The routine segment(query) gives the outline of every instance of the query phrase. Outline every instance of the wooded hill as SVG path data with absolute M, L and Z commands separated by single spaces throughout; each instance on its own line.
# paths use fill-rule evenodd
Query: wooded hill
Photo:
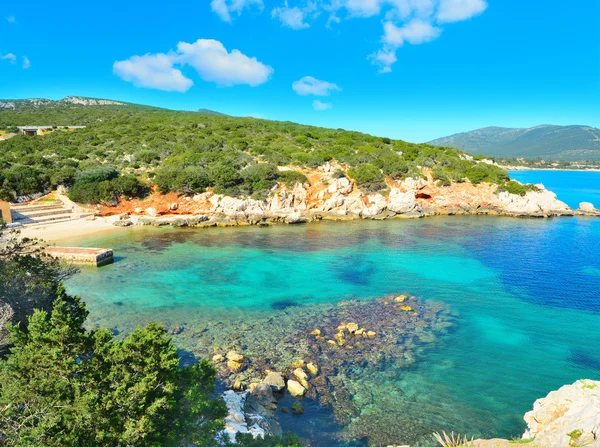
M 146 194 L 149 184 L 154 183 L 163 192 L 199 193 L 211 186 L 216 192 L 236 196 L 265 197 L 276 182 L 294 183 L 306 181 L 306 177 L 299 171 L 317 167 L 332 159 L 348 167 L 347 172 L 365 192 L 386 189 L 384 176 L 397 179 L 422 175 L 423 168 L 431 168 L 434 176 L 443 184 L 465 181 L 504 184 L 509 176 L 500 168 L 468 158 L 459 149 L 412 143 L 338 129 L 331 129 L 244 117 L 233 117 L 211 113 L 176 111 L 132 104 L 84 105 L 80 102 L 95 104 L 108 100 L 90 100 L 78 98 L 70 101 L 26 100 L 1 102 L 13 106 L 0 110 L 0 129 L 8 131 L 15 126 L 32 125 L 70 126 L 85 125 L 85 129 L 65 131 L 60 129 L 43 136 L 16 136 L 0 143 L 0 196 L 8 200 L 64 185 L 69 186 L 74 200 L 87 203 L 114 201 L 119 195 L 136 196 Z M 280 171 L 277 166 L 291 166 L 296 170 Z

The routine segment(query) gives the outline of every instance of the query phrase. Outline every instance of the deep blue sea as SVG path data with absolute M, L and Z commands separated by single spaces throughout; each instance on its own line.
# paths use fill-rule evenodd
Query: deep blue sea
M 452 216 L 410 220 L 363 221 L 255 228 L 172 229 L 134 227 L 121 233 L 73 243 L 114 248 L 118 262 L 98 269 L 86 268 L 68 283 L 68 291 L 81 295 L 90 307 L 89 325 L 110 327 L 123 334 L 151 319 L 165 322 L 168 327 L 203 325 L 207 317 L 226 326 L 228 321 L 251 320 L 275 313 L 274 304 L 284 301 L 306 306 L 350 298 L 371 299 L 390 293 L 408 293 L 451 308 L 456 314 L 456 328 L 423 353 L 414 366 L 395 374 L 383 370 L 381 377 L 364 379 L 363 388 L 370 399 L 364 400 L 361 416 L 398 414 L 398 421 L 412 420 L 433 431 L 452 430 L 478 437 L 519 437 L 524 429 L 523 414 L 531 409 L 534 401 L 560 386 L 584 378 L 600 380 L 600 218 L 521 219 L 485 216 Z M 307 413 L 299 419 L 281 414 L 284 428 L 308 436 L 316 446 L 343 445 L 324 435 L 333 429 L 325 410 L 307 405 Z M 523 173 L 541 178 L 524 178 L 526 182 L 542 182 L 549 188 L 560 183 L 559 197 L 570 204 L 577 193 L 561 182 L 563 172 Z M 408 431 L 403 439 L 389 439 L 389 444 L 433 445 L 431 435 L 416 437 Z M 175 339 L 180 346 L 190 350 L 201 338 L 186 338 L 187 331 Z M 576 173 L 576 185 L 586 184 L 588 173 Z M 354 445 L 368 445 L 368 437 Z M 356 394 L 357 403 L 365 396 Z M 591 200 L 588 195 L 576 201 Z

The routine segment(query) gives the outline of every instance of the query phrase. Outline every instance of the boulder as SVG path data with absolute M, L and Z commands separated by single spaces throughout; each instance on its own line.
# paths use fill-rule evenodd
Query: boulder
M 127 220 L 118 220 L 114 222 L 113 223 L 114 226 L 121 227 L 127 227 L 133 225 L 133 222 L 129 219 L 125 219 Z
M 534 438 L 536 447 L 568 447 L 574 445 L 584 445 L 590 447 L 600 447 L 600 381 L 580 380 L 571 385 L 566 385 L 555 391 L 550 392 L 545 398 L 539 399 L 534 403 L 533 410 L 525 414 L 524 419 L 528 426 L 528 430 L 523 434 L 523 439 L 529 439 Z
M 287 215 L 285 219 L 285 222 L 289 224 L 297 224 L 304 223 L 308 220 L 306 218 L 302 216 L 300 212 L 293 212 Z
M 298 381 L 292 380 L 288 380 L 287 385 L 288 390 L 292 396 L 297 397 L 305 396 L 304 395 L 307 391 Z
M 389 195 L 389 202 L 387 206 L 389 210 L 400 214 L 413 211 L 416 209 L 417 205 L 416 198 L 416 194 L 414 190 L 403 193 L 398 188 L 392 188 Z
M 230 390 L 223 393 L 222 397 L 228 409 L 228 414 L 225 420 L 225 428 L 222 433 L 228 436 L 231 442 L 235 442 L 236 433 L 249 433 L 255 438 L 263 438 L 267 435 L 282 436 L 282 431 L 281 426 L 273 417 L 265 416 L 255 412 L 257 410 L 261 411 L 265 409 L 255 399 L 253 395 L 248 392 L 237 392 Z
M 169 205 L 169 209 L 174 211 L 178 209 L 178 203 L 174 202 Z
M 285 383 L 284 378 L 282 374 L 277 372 L 270 372 L 263 381 L 263 383 L 270 385 L 274 391 L 282 391 L 285 387 Z
M 297 401 L 293 403 L 290 408 L 292 414 L 295 415 L 302 415 L 304 412 L 304 408 L 300 402 Z
M 236 362 L 241 362 L 244 360 L 244 356 L 235 352 L 236 351 L 229 351 L 226 356 L 228 360 Z
M 230 360 L 227 361 L 227 366 L 230 371 L 233 372 L 239 372 L 243 367 L 243 363 L 231 360 Z
M 588 202 L 581 202 L 579 205 L 579 210 L 583 212 L 591 213 L 595 213 L 599 211 L 594 207 L 594 206 L 592 203 Z
M 147 208 L 146 208 L 145 212 L 148 216 L 152 217 L 156 217 L 158 214 L 155 208 L 151 207 Z

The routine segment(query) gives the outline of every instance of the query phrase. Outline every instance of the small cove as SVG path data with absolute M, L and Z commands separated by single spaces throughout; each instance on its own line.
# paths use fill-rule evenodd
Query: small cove
M 551 390 L 580 378 L 599 379 L 600 315 L 600 256 L 593 248 L 600 240 L 600 220 L 589 218 L 565 218 L 545 220 L 481 217 L 443 217 L 409 221 L 364 221 L 256 228 L 172 229 L 140 228 L 79 243 L 115 248 L 117 263 L 100 269 L 86 269 L 68 282 L 68 290 L 84 297 L 90 310 L 89 325 L 110 327 L 123 334 L 152 319 L 165 322 L 168 328 L 186 328 L 174 338 L 180 348 L 193 352 L 202 342 L 202 335 L 194 335 L 212 321 L 227 330 L 286 311 L 291 319 L 295 308 L 352 299 L 368 300 L 391 293 L 407 293 L 448 306 L 457 316 L 455 329 L 422 352 L 414 365 L 400 371 L 383 371 L 364 377 L 357 373 L 354 400 L 362 409 L 355 432 L 384 429 L 392 417 L 405 432 L 388 442 L 432 445 L 425 432 L 444 429 L 459 431 L 475 436 L 518 436 L 523 430 L 522 414 L 531 408 L 533 401 Z M 318 406 L 309 404 L 304 419 L 281 418 L 285 428 L 305 427 L 299 433 L 313 439 L 315 445 L 342 445 L 330 435 L 339 429 Z M 264 337 L 281 337 L 266 326 L 254 330 L 264 331 Z M 355 445 L 367 445 L 364 438 Z

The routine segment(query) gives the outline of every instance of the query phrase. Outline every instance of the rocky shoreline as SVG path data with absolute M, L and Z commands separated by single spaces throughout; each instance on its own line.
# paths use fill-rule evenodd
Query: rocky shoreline
M 590 203 L 582 203 L 578 209 L 574 210 L 556 198 L 555 194 L 540 184 L 522 196 L 504 191 L 498 193 L 496 185 L 488 184 L 454 183 L 449 186 L 440 186 L 431 177 L 396 181 L 388 180 L 389 189 L 383 193 L 368 193 L 359 190 L 353 182 L 331 166 L 325 166 L 313 171 L 306 184 L 297 184 L 292 188 L 277 184 L 266 199 L 238 198 L 207 192 L 191 196 L 162 196 L 157 193 L 147 200 L 133 200 L 114 206 L 105 206 L 99 211 L 103 215 L 121 214 L 122 218 L 116 225 L 127 226 L 134 224 L 160 226 L 164 225 L 205 227 L 218 226 L 265 225 L 280 223 L 294 224 L 324 220 L 339 221 L 361 219 L 417 218 L 442 215 L 485 215 L 545 218 L 559 216 L 600 216 L 600 212 Z
M 570 385 L 566 385 L 555 391 L 550 392 L 546 397 L 536 400 L 533 406 L 533 410 L 525 414 L 524 419 L 528 427 L 521 439 L 513 440 L 498 439 L 484 440 L 477 440 L 473 442 L 473 447 L 509 447 L 516 444 L 524 444 L 534 447 L 600 447 L 600 381 L 587 380 L 583 379 Z

